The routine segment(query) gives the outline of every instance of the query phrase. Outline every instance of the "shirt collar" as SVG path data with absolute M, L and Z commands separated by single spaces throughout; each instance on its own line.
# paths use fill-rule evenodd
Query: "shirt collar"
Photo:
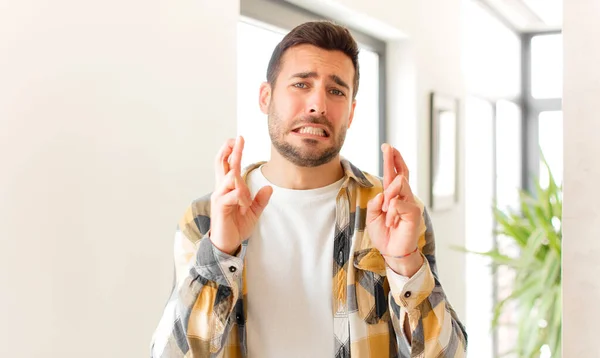
M 368 179 L 362 171 L 355 166 L 348 160 L 342 157 L 341 160 L 341 165 L 344 171 L 346 177 L 353 180 L 358 183 L 361 187 L 370 188 L 376 185 Z M 262 165 L 266 163 L 264 160 L 260 162 L 254 163 L 247 166 L 243 171 L 242 177 L 245 182 L 248 174 L 253 170 L 258 168 Z
M 355 181 L 361 186 L 367 188 L 375 187 L 375 183 L 371 182 L 365 175 L 362 171 L 352 164 L 351 162 L 344 158 L 341 159 L 341 164 L 346 176 Z

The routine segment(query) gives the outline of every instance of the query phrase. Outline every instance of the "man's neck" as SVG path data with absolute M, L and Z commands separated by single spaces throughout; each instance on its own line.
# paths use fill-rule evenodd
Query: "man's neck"
M 263 165 L 262 172 L 268 181 L 279 187 L 298 190 L 305 190 L 323 187 L 333 183 L 341 179 L 344 174 L 339 155 L 329 162 L 317 167 L 300 167 L 290 162 L 284 158 L 278 155 L 272 155 L 272 159 Z

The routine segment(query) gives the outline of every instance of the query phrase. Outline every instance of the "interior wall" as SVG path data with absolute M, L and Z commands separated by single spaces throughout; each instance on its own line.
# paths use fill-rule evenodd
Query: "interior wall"
M 600 275 L 598 260 L 600 256 L 600 225 L 600 194 L 597 184 L 600 180 L 600 167 L 596 158 L 600 151 L 600 143 L 597 135 L 600 130 L 600 119 L 598 115 L 597 105 L 600 94 L 600 70 L 597 65 L 600 61 L 600 24 L 597 20 L 600 16 L 600 3 L 594 0 L 564 1 L 564 27 L 563 31 L 564 61 L 564 87 L 563 102 L 564 124 L 564 163 L 563 250 L 563 357 L 573 357 L 590 358 L 600 356 L 600 348 L 597 344 L 597 323 L 600 319 L 598 304 L 600 297 L 600 284 L 596 278 Z
M 174 229 L 188 202 L 213 188 L 213 157 L 223 140 L 236 134 L 236 26 L 240 4 L 236 1 L 168 1 L 110 0 L 100 2 L 20 0 L 0 3 L 0 291 L 0 357 L 141 357 L 149 355 L 150 338 L 169 293 L 172 281 L 172 250 Z

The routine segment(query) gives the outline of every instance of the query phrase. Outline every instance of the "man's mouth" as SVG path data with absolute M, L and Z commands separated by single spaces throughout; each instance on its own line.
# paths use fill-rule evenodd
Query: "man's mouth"
M 324 129 L 319 127 L 309 126 L 302 126 L 304 127 L 297 128 L 292 131 L 299 134 L 306 134 L 315 136 L 326 137 L 324 138 L 329 137 L 329 133 Z

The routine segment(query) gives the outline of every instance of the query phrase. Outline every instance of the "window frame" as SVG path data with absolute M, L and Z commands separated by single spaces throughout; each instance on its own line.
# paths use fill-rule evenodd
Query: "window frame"
M 547 111 L 562 111 L 562 98 L 550 98 L 538 99 L 533 97 L 532 92 L 532 58 L 531 43 L 533 38 L 537 36 L 562 34 L 561 30 L 526 32 L 520 34 L 522 49 L 522 71 L 521 108 L 523 117 L 522 126 L 522 148 L 524 148 L 522 161 L 523 165 L 522 172 L 522 187 L 531 192 L 535 192 L 536 185 L 535 181 L 539 176 L 539 163 L 540 159 L 539 140 L 539 113 Z
M 525 128 L 527 125 L 524 106 L 524 93 L 523 88 L 525 80 L 524 63 L 523 38 L 523 34 L 500 13 L 486 1 L 480 0 L 471 0 L 479 5 L 497 20 L 518 37 L 521 44 L 521 70 L 519 74 L 521 77 L 521 89 L 520 93 L 517 97 L 499 96 L 492 97 L 483 95 L 476 93 L 467 93 L 467 96 L 474 97 L 487 102 L 491 105 L 493 118 L 492 119 L 493 171 L 492 175 L 493 181 L 493 202 L 497 202 L 498 186 L 498 172 L 497 168 L 498 162 L 497 145 L 498 141 L 497 120 L 497 103 L 502 100 L 505 100 L 516 104 L 521 109 L 521 138 L 522 144 L 521 148 L 522 178 L 521 188 L 525 187 L 524 171 L 527 156 L 528 146 Z M 499 284 L 497 265 L 492 263 L 492 304 L 494 308 L 498 304 Z M 492 356 L 496 358 L 501 356 L 499 341 L 498 329 L 494 329 L 492 333 Z M 499 247 L 498 236 L 495 230 L 492 235 L 492 249 L 496 251 Z M 492 227 L 497 228 L 499 224 L 495 218 L 492 218 Z
M 473 94 L 467 95 L 487 101 L 493 106 L 493 137 L 494 171 L 493 176 L 494 202 L 497 198 L 497 101 L 506 100 L 517 104 L 521 111 L 521 145 L 522 151 L 521 166 L 521 188 L 530 192 L 535 192 L 535 178 L 539 177 L 539 113 L 547 111 L 562 111 L 562 98 L 537 99 L 532 96 L 532 82 L 531 40 L 537 36 L 562 34 L 562 30 L 557 30 L 521 32 L 485 0 L 473 0 L 484 8 L 494 17 L 519 37 L 521 44 L 521 88 L 520 95 L 516 98 L 494 98 Z M 497 270 L 493 267 L 493 304 L 496 305 L 498 301 L 498 283 Z M 499 357 L 498 331 L 494 330 L 492 338 L 493 345 L 492 350 L 494 357 Z M 493 248 L 498 249 L 498 236 L 493 234 Z M 499 224 L 494 219 L 494 228 Z

